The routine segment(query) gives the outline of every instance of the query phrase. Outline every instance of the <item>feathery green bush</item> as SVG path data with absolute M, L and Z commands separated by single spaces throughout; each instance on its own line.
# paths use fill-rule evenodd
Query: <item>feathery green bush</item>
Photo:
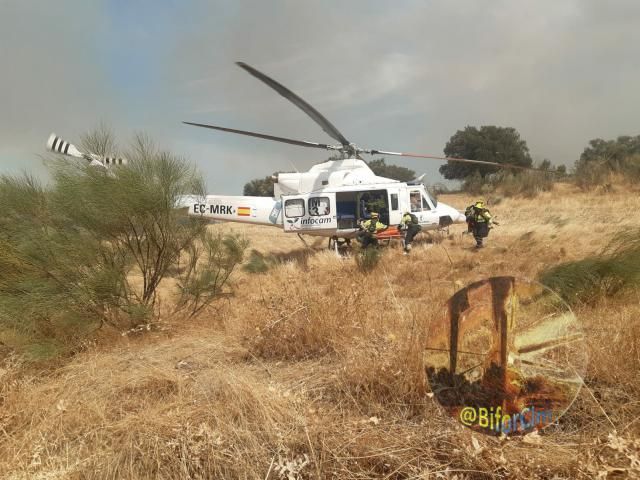
M 91 332 L 105 323 L 134 326 L 148 322 L 154 310 L 157 289 L 161 281 L 172 273 L 185 252 L 191 263 L 186 275 L 182 277 L 180 303 L 199 311 L 219 295 L 237 264 L 241 262 L 246 243 L 236 238 L 210 236 L 200 218 L 187 217 L 177 207 L 182 195 L 204 195 L 203 181 L 196 171 L 180 158 L 156 148 L 144 137 L 138 136 L 126 156 L 130 164 L 106 169 L 60 158 L 52 159 L 49 163 L 52 181 L 45 186 L 31 176 L 0 176 L 0 341 L 15 348 L 31 351 L 34 356 L 50 355 L 73 348 Z M 87 150 L 104 154 L 116 144 L 105 129 L 84 136 Z
M 543 271 L 540 276 L 540 281 L 555 291 L 571 305 L 582 304 L 594 304 L 603 298 L 613 296 L 626 290 L 640 288 L 640 229 L 635 229 L 617 235 L 599 255 L 572 262 L 566 262 Z

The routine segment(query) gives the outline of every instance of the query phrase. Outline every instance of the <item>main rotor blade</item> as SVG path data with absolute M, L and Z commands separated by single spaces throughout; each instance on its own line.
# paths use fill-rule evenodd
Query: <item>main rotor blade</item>
M 275 90 L 281 95 L 290 101 L 303 111 L 310 117 L 330 136 L 345 146 L 351 143 L 339 132 L 337 128 L 313 107 L 300 97 L 278 82 L 243 62 L 236 62 L 237 65 Z
M 384 155 L 401 156 L 417 158 L 423 158 L 465 163 L 471 163 L 478 164 L 501 167 L 517 169 L 523 170 L 542 171 L 542 170 L 505 163 L 492 162 L 453 157 L 448 157 L 407 153 L 395 152 L 376 150 L 372 150 L 368 152 L 373 155 L 380 154 Z
M 185 121 L 184 124 L 205 128 L 217 130 L 249 136 L 295 145 L 300 146 L 325 149 L 329 150 L 338 149 L 332 145 L 296 140 L 264 134 L 240 130 L 198 123 L 188 122 Z

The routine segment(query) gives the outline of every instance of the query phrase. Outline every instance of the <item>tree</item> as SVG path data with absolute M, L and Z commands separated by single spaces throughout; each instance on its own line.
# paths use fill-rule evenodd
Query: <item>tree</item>
M 640 135 L 634 136 L 620 136 L 615 140 L 605 140 L 598 138 L 590 140 L 588 145 L 584 150 L 576 164 L 577 169 L 591 162 L 597 162 L 606 164 L 609 168 L 614 169 L 618 168 L 620 163 L 627 158 L 640 153 Z
M 16 177 L 0 175 L 0 319 L 0 341 L 10 339 L 14 347 L 26 349 L 39 357 L 52 355 L 71 346 L 105 322 L 116 325 L 122 318 L 134 325 L 148 321 L 148 315 L 155 312 L 154 303 L 158 284 L 179 266 L 181 259 L 186 258 L 189 268 L 180 280 L 180 306 L 189 306 L 195 314 L 221 294 L 237 264 L 241 262 L 246 242 L 228 236 L 214 238 L 206 233 L 205 224 L 197 217 L 184 218 L 182 212 L 175 208 L 179 197 L 186 194 L 204 195 L 204 184 L 199 174 L 183 160 L 167 152 L 157 150 L 145 137 L 138 137 L 132 149 L 126 155 L 130 165 L 105 169 L 88 165 L 84 162 L 58 158 L 51 161 L 52 180 L 46 187 L 30 176 Z M 84 137 L 89 151 L 111 154 L 114 143 L 107 131 L 97 131 Z
M 249 242 L 244 238 L 232 235 L 213 234 L 206 230 L 198 242 L 194 242 L 187 247 L 185 269 L 178 279 L 178 285 L 180 296 L 176 304 L 176 310 L 185 309 L 190 311 L 189 316 L 196 315 L 207 307 L 224 293 L 223 289 L 228 285 L 231 275 L 243 260 L 245 251 Z
M 277 176 L 278 171 L 271 176 L 268 176 L 261 179 L 255 179 L 250 181 L 244 185 L 243 195 L 252 196 L 274 197 L 274 185 L 275 181 L 273 177 Z
M 386 163 L 384 158 L 370 160 L 367 164 L 372 171 L 378 176 L 397 180 L 403 182 L 411 181 L 416 178 L 415 171 L 405 167 Z
M 157 287 L 170 268 L 179 258 L 181 252 L 200 235 L 204 227 L 199 219 L 191 218 L 181 221 L 179 217 L 183 215 L 175 206 L 179 197 L 185 195 L 204 195 L 204 185 L 200 176 L 183 160 L 168 152 L 158 150 L 145 136 L 138 136 L 127 156 L 129 163 L 126 167 L 112 168 L 107 172 L 103 169 L 61 160 L 54 171 L 55 186 L 52 199 L 58 211 L 64 212 L 72 224 L 109 244 L 109 256 L 130 259 L 137 267 L 142 277 L 142 291 L 129 287 L 129 282 L 124 282 L 130 294 L 136 296 L 143 306 L 149 306 L 153 304 Z
M 129 258 L 113 255 L 110 244 L 91 232 L 87 231 L 70 221 L 66 210 L 57 206 L 53 198 L 55 186 L 48 188 L 26 175 L 22 177 L 0 176 L 0 269 L 3 273 L 0 279 L 0 337 L 14 348 L 19 348 L 35 358 L 42 358 L 55 355 L 102 324 L 112 313 L 128 305 L 125 281 L 130 263 Z M 82 210 L 84 206 L 82 198 L 72 208 Z
M 507 163 L 527 167 L 532 166 L 532 160 L 525 140 L 521 139 L 519 134 L 513 127 L 484 126 L 478 127 L 468 126 L 463 130 L 458 130 L 450 139 L 444 148 L 444 152 L 446 156 L 501 163 Z M 450 161 L 438 168 L 440 172 L 447 179 L 465 179 L 476 171 L 483 177 L 498 170 L 496 167 Z
M 575 177 L 579 186 L 586 189 L 596 185 L 606 186 L 610 184 L 612 174 L 617 174 L 629 181 L 635 182 L 640 181 L 640 135 L 635 136 L 620 136 L 613 140 L 605 140 L 598 138 L 590 140 L 580 157 L 575 163 Z

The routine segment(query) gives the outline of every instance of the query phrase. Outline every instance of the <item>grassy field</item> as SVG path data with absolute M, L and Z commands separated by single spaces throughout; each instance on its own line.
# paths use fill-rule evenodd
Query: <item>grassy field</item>
M 533 199 L 489 198 L 491 209 L 500 225 L 492 231 L 485 249 L 475 252 L 463 226 L 453 226 L 448 235 L 420 235 L 411 256 L 403 256 L 398 245 L 386 249 L 376 270 L 362 274 L 353 258 L 339 258 L 327 250 L 325 240 L 308 239 L 309 249 L 295 237 L 273 228 L 224 224 L 209 228 L 243 233 L 270 266 L 266 273 L 237 272 L 233 294 L 192 320 L 166 315 L 149 331 L 128 333 L 108 331 L 77 355 L 46 367 L 23 364 L 16 356 L 6 355 L 0 369 L 0 478 L 23 479 L 165 478 L 170 479 L 239 478 L 255 479 L 322 478 L 452 479 L 517 478 L 640 478 L 640 291 L 633 289 L 574 306 L 586 334 L 589 364 L 578 399 L 559 423 L 538 434 L 508 439 L 482 436 L 448 418 L 430 394 L 422 362 L 430 323 L 450 295 L 472 281 L 496 275 L 514 275 L 534 279 L 547 267 L 597 254 L 617 235 L 640 224 L 640 194 L 621 187 L 609 193 L 584 192 L 563 183 Z M 474 199 L 463 195 L 444 195 L 441 200 L 462 210 Z M 168 312 L 172 299 L 166 285 L 161 299 Z

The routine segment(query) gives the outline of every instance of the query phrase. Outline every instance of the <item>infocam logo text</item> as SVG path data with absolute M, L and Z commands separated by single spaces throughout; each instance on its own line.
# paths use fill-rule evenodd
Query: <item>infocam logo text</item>
M 503 414 L 502 409 L 499 405 L 498 407 L 464 407 L 460 412 L 459 416 L 461 423 L 470 427 L 477 426 L 500 433 L 508 434 L 520 431 L 527 431 L 536 427 L 541 428 L 553 422 L 553 414 L 552 410 L 536 410 L 534 406 L 527 407 L 515 414 Z

